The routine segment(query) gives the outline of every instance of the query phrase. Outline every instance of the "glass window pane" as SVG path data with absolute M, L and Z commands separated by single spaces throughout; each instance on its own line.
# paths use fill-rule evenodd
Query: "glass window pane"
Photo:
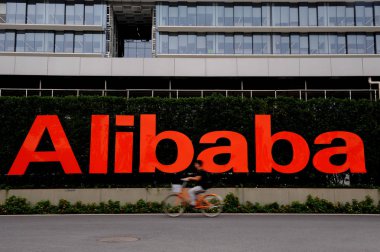
M 0 31 L 0 52 L 3 52 L 5 49 L 5 33 L 4 31 Z
M 281 54 L 290 54 L 290 40 L 289 35 L 286 34 L 282 34 L 281 37 Z
M 357 41 L 357 53 L 360 54 L 364 54 L 366 50 L 366 36 L 364 35 L 356 35 Z
M 270 26 L 270 22 L 271 18 L 270 16 L 271 12 L 270 13 L 270 8 L 269 4 L 264 4 L 266 5 L 262 5 L 262 26 Z
M 45 48 L 45 37 L 44 33 L 40 32 L 36 33 L 35 34 L 35 52 L 44 52 Z
M 45 7 L 46 7 L 44 1 L 38 0 L 36 2 L 36 23 L 39 24 L 45 24 L 46 20 L 45 21 L 46 16 Z
M 234 26 L 243 26 L 243 6 L 234 6 Z
M 319 54 L 327 54 L 328 52 L 328 36 L 325 34 L 320 34 L 319 37 L 319 41 L 318 46 Z
M 168 24 L 168 18 L 169 14 L 167 13 L 169 13 L 168 9 L 169 9 L 168 5 L 164 4 L 161 4 L 159 8 L 159 25 L 163 26 L 167 26 Z
M 99 2 L 95 2 L 94 7 L 94 25 L 103 25 L 104 22 L 103 21 L 104 18 L 103 18 L 105 10 L 103 5 Z
M 75 11 L 74 4 L 71 4 L 67 3 L 66 6 L 66 24 L 75 24 Z
M 224 26 L 224 6 L 221 4 L 219 4 L 216 8 L 216 18 L 217 24 L 215 25 L 220 26 Z
M 7 31 L 5 33 L 5 51 L 10 52 L 14 52 L 15 50 L 15 32 Z
M 338 46 L 337 53 L 340 54 L 346 54 L 346 36 L 344 34 L 340 34 L 339 36 L 338 34 Z
M 65 18 L 65 6 L 64 2 L 60 1 L 58 1 L 56 2 L 55 11 L 55 24 L 64 24 Z
M 273 46 L 273 50 L 272 48 L 273 54 L 281 54 L 281 35 L 275 34 L 272 36 Z
M 205 24 L 207 26 L 214 26 L 215 24 L 215 20 L 214 16 L 215 12 L 214 6 L 207 6 L 206 5 Z
M 25 37 L 25 52 L 35 52 L 35 33 L 33 32 L 26 32 Z
M 374 6 L 374 14 L 375 24 L 376 26 L 380 26 L 380 3 L 375 3 Z
M 206 40 L 207 54 L 215 54 L 215 34 L 207 34 L 206 36 Z
M 16 15 L 17 5 L 15 1 L 13 2 L 10 1 L 6 3 L 6 23 L 15 23 L 16 21 Z
M 55 35 L 55 51 L 56 53 L 60 53 L 64 52 L 64 33 L 59 32 L 58 34 L 58 31 Z
M 269 35 L 262 35 L 262 46 L 263 54 L 271 54 L 271 36 Z
M 204 35 L 198 35 L 197 38 L 197 54 L 206 54 L 206 36 Z
M 223 44 L 225 43 L 224 38 L 224 34 L 220 34 L 216 35 L 216 53 L 219 54 L 223 54 L 225 53 L 224 50 L 225 45 Z
M 244 6 L 243 9 L 244 21 L 243 19 L 244 26 L 252 26 L 252 6 Z
M 234 36 L 231 34 L 226 34 L 225 37 L 225 54 L 234 54 Z
M 309 40 L 308 35 L 301 35 L 300 38 L 300 54 L 309 54 Z
M 97 54 L 103 53 L 103 34 L 99 33 L 94 33 L 93 36 L 93 53 L 99 53 Z M 144 55 L 145 53 L 146 52 L 141 53 Z M 141 50 L 144 51 L 144 49 Z M 144 43 L 146 43 L 145 41 Z
M 64 52 L 67 53 L 73 53 L 74 51 L 74 35 L 75 34 L 71 33 L 66 32 L 64 36 Z
M 52 32 L 46 32 L 45 35 L 45 52 L 52 52 L 50 53 L 54 52 L 54 33 Z
M 36 1 L 34 0 L 30 0 L 28 1 L 27 10 L 27 23 L 30 24 L 35 24 L 36 22 Z
M 195 34 L 190 34 L 188 35 L 188 39 L 187 44 L 188 42 L 187 49 L 188 49 L 187 53 L 190 54 L 196 54 L 196 50 L 197 38 Z
M 300 26 L 308 26 L 309 15 L 308 10 L 308 6 L 306 5 L 300 5 L 299 8 L 299 20 Z
M 375 49 L 374 46 L 375 42 L 374 41 L 374 36 L 372 34 L 368 34 L 366 37 L 366 44 L 365 53 L 368 54 L 374 54 Z
M 373 26 L 373 11 L 372 4 L 370 3 L 365 3 L 364 17 L 365 21 L 364 19 L 364 25 L 369 26 Z
M 378 34 L 376 34 L 376 53 L 379 54 L 380 54 L 380 35 Z
M 261 21 L 262 23 L 262 15 L 261 11 L 262 11 L 260 6 L 259 4 L 255 4 L 253 5 L 252 14 L 253 18 L 252 19 L 252 25 L 255 26 L 260 26 L 262 25 Z
M 175 34 L 169 34 L 169 54 L 178 54 L 178 36 Z
M 296 5 L 291 5 L 290 10 L 290 26 L 297 26 L 299 25 L 298 20 L 298 6 Z
M 310 35 L 309 37 L 310 47 L 309 45 L 310 54 L 318 54 L 318 35 Z
M 173 5 L 170 5 L 169 8 L 169 25 L 174 26 L 178 25 L 178 7 Z
M 16 6 L 17 4 L 16 17 L 16 23 L 21 24 L 25 24 L 26 22 L 26 1 L 18 0 Z
M 83 33 L 75 33 L 74 50 L 74 52 L 77 53 L 83 53 L 84 46 L 84 42 Z
M 355 6 L 355 10 L 356 24 L 358 26 L 364 26 L 365 24 L 364 7 L 364 5 L 362 4 L 358 4 Z
M 349 34 L 348 36 L 347 34 L 347 50 L 348 54 L 356 54 L 357 52 L 357 46 L 356 35 Z
M 339 26 L 345 26 L 346 24 L 345 20 L 346 14 L 346 9 L 344 5 L 340 6 L 337 6 L 337 17 L 336 24 Z
M 186 54 L 187 52 L 187 35 L 185 34 L 179 34 L 178 36 L 179 50 L 179 54 Z
M 355 24 L 354 10 L 354 6 L 352 5 L 347 5 L 346 8 L 346 25 L 349 26 L 354 26 Z
M 188 13 L 188 25 L 191 26 L 196 26 L 196 6 L 192 5 L 189 5 L 187 9 Z
M 335 34 L 331 34 L 328 36 L 329 48 L 329 54 L 337 54 L 338 52 L 338 36 Z
M 94 5 L 90 4 L 86 4 L 85 7 L 85 24 L 88 25 L 94 25 Z
M 84 2 L 80 0 L 81 1 L 75 1 L 75 24 L 79 25 L 83 25 L 84 23 Z
M 314 5 L 310 5 L 309 8 L 308 15 L 309 13 L 308 19 L 309 17 L 308 24 L 310 26 L 317 26 L 317 7 Z
M 250 35 L 244 35 L 244 44 L 243 46 L 244 54 L 252 54 L 252 36 Z
M 91 33 L 85 33 L 84 36 L 84 48 L 83 52 L 86 53 L 93 53 L 93 34 Z
M 290 40 L 291 38 L 291 54 L 299 54 L 300 52 L 300 36 L 296 34 L 292 34 L 294 35 L 291 35 Z
M 258 34 L 253 34 L 253 54 L 263 54 L 263 46 L 262 35 Z
M 272 8 L 272 25 L 275 26 L 280 26 L 281 24 L 281 7 L 276 5 L 273 5 Z
M 243 35 L 239 35 L 239 34 L 234 36 L 234 50 L 235 54 L 243 54 Z
M 205 26 L 206 24 L 206 7 L 202 5 L 198 5 L 197 8 L 197 26 Z
M 336 26 L 337 24 L 337 7 L 334 3 L 334 5 L 331 5 L 327 7 L 328 9 L 328 26 Z
M 233 26 L 234 24 L 234 9 L 232 5 L 228 4 L 228 5 L 226 4 L 224 9 L 225 21 L 224 25 L 227 26 Z
M 178 6 L 179 20 L 179 25 L 182 26 L 186 26 L 188 25 L 187 20 L 187 6 L 183 4 L 181 4 Z
M 25 50 L 25 33 L 23 32 L 17 32 L 16 37 L 16 52 L 24 52 Z
M 281 6 L 281 18 L 280 25 L 283 26 L 289 26 L 290 19 L 289 14 L 290 11 L 289 6 Z
M 318 8 L 318 26 L 326 26 L 327 24 L 327 9 L 325 5 L 323 4 L 319 4 L 317 8 Z
M 50 24 L 54 24 L 55 22 L 55 0 L 53 0 L 45 3 L 46 7 L 46 16 L 47 20 L 46 20 L 47 22 L 45 23 Z

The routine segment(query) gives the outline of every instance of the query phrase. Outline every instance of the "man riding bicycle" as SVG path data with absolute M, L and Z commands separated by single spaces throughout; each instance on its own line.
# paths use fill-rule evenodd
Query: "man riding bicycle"
M 199 160 L 198 160 L 194 162 L 194 167 L 195 167 L 197 171 L 194 177 L 187 177 L 182 180 L 191 181 L 196 182 L 196 186 L 195 186 L 187 191 L 190 197 L 192 206 L 196 206 L 197 194 L 201 193 L 205 191 L 210 188 L 210 184 L 207 180 L 208 175 L 206 171 L 203 168 L 203 161 Z

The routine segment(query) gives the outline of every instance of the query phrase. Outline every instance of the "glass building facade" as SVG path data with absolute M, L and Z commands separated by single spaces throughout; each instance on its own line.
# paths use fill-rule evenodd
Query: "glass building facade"
M 157 7 L 157 21 L 159 26 L 380 26 L 380 2 L 335 3 L 321 3 L 238 3 L 160 3 Z

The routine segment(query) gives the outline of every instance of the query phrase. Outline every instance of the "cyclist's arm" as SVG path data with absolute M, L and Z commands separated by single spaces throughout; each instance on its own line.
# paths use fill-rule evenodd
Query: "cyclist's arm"
M 186 179 L 190 181 L 199 181 L 203 178 L 200 176 L 196 176 L 194 177 L 187 177 Z

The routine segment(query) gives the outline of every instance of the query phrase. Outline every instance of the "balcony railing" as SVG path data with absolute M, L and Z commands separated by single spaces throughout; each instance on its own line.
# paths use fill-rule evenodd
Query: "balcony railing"
M 376 101 L 380 99 L 379 95 L 379 90 L 373 89 L 300 89 L 278 90 L 236 90 L 214 89 L 39 89 L 17 88 L 0 88 L 0 96 L 22 96 L 26 97 L 35 96 L 49 96 L 53 97 L 76 96 L 115 96 L 128 98 L 139 97 L 154 97 L 171 98 L 176 99 L 186 97 L 205 97 L 213 95 L 221 95 L 227 97 L 256 98 L 260 98 L 271 97 L 275 98 L 282 97 L 292 97 L 302 100 L 306 100 L 316 98 L 322 98 L 326 99 L 331 97 L 349 99 L 366 99 Z

